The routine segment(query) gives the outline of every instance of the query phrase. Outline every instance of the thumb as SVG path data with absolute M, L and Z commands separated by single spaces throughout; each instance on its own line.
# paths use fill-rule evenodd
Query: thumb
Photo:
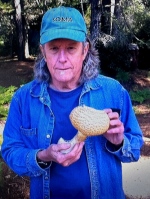
M 71 143 L 67 142 L 65 143 L 59 143 L 57 144 L 59 152 L 60 151 L 64 149 L 67 149 L 71 147 Z

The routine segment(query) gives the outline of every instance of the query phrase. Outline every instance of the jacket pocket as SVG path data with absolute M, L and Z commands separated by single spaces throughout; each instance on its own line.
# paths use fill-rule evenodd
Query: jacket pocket
M 20 130 L 22 137 L 23 141 L 26 146 L 26 147 L 31 148 L 37 148 L 37 129 L 35 128 L 28 129 L 21 127 L 20 126 Z
M 20 127 L 21 133 L 24 135 L 28 136 L 32 136 L 36 135 L 36 128 L 26 129 L 22 127 Z

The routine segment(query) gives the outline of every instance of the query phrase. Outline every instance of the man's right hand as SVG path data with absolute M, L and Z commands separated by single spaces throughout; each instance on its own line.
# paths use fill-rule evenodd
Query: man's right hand
M 71 151 L 69 153 L 65 154 L 60 151 L 65 150 L 71 147 L 69 143 L 61 144 L 51 144 L 48 148 L 38 152 L 37 154 L 37 158 L 44 162 L 48 162 L 53 161 L 57 163 L 62 165 L 63 166 L 68 166 L 77 161 L 80 157 L 83 149 L 84 143 L 85 142 L 81 142 L 76 144 L 75 145 Z

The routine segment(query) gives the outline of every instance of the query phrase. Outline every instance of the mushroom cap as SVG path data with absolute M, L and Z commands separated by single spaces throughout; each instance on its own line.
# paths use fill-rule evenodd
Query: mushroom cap
M 102 110 L 98 110 L 87 106 L 79 106 L 75 108 L 74 108 L 70 114 L 70 117 L 69 115 L 72 124 L 76 129 L 86 136 L 89 136 L 100 135 L 104 133 L 108 130 L 109 126 L 110 120 L 106 112 Z

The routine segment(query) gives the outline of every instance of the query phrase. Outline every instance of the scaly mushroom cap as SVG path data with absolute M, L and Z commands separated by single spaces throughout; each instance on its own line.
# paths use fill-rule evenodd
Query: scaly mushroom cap
M 69 149 L 63 150 L 60 152 L 64 153 L 68 153 L 71 151 L 75 144 L 83 141 L 89 136 L 100 135 L 104 133 L 108 130 L 110 121 L 108 116 L 106 112 L 101 110 L 97 110 L 93 108 L 85 106 L 79 106 L 75 108 L 74 108 L 70 114 L 70 119 L 72 124 L 78 131 L 76 135 L 70 140 L 65 140 L 62 138 L 61 137 L 58 141 L 58 144 L 66 143 L 70 143 L 71 145 Z
M 85 136 L 89 136 L 100 135 L 104 133 L 108 130 L 110 121 L 108 116 L 106 112 L 104 111 L 95 109 L 90 107 L 84 106 L 79 106 L 75 108 L 74 108 L 70 114 L 70 119 L 73 126 Z

